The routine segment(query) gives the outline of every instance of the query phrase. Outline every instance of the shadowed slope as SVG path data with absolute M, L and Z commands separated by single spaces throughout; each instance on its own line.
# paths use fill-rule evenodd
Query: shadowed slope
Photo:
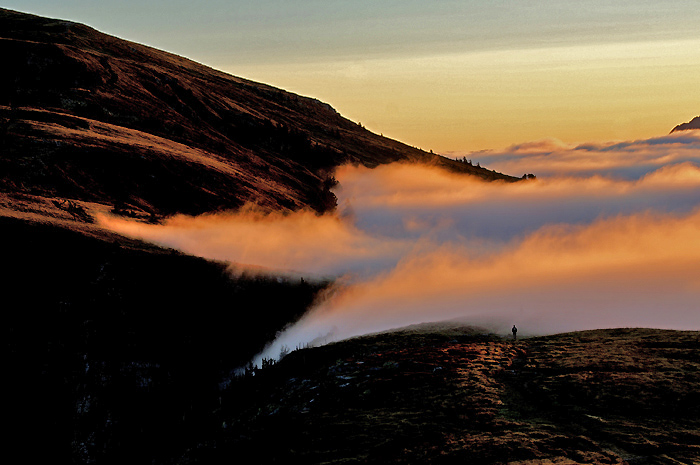
M 328 283 L 245 273 L 234 276 L 226 264 L 207 261 L 106 233 L 89 224 L 75 224 L 58 209 L 37 214 L 26 212 L 13 218 L 0 215 L 0 229 L 3 235 L 2 263 L 7 274 L 0 283 L 3 306 L 2 342 L 5 377 L 11 380 L 3 417 L 11 429 L 6 435 L 9 454 L 36 463 L 94 463 L 96 444 L 100 448 L 99 463 L 167 463 L 168 458 L 195 443 L 217 403 L 219 384 L 228 377 L 230 371 L 246 362 L 289 322 L 301 317 Z M 53 214 L 50 225 L 43 221 Z

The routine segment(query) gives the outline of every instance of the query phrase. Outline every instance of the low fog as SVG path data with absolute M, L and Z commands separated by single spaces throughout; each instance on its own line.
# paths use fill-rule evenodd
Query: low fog
M 585 329 L 632 326 L 697 330 L 700 325 L 700 240 L 700 169 L 691 147 L 700 147 L 698 135 L 682 134 L 636 142 L 586 145 L 586 149 L 550 144 L 546 156 L 541 150 L 543 143 L 523 144 L 501 159 L 506 173 L 533 172 L 539 177 L 515 183 L 487 182 L 421 165 L 394 164 L 371 169 L 347 166 L 337 170 L 339 207 L 336 213 L 319 216 L 308 211 L 290 214 L 264 213 L 250 207 L 240 212 L 195 217 L 175 216 L 159 226 L 103 216 L 100 221 L 112 230 L 208 258 L 301 275 L 306 278 L 336 277 L 335 289 L 299 322 L 284 330 L 261 357 L 276 357 L 282 348 L 321 343 L 422 322 L 455 319 L 505 334 L 515 323 L 523 336 Z

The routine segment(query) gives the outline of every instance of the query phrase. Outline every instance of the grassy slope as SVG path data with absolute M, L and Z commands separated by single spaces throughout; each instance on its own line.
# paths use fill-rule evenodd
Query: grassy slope
M 433 329 L 423 333 L 418 331 L 363 337 L 320 348 L 294 352 L 282 362 L 234 385 L 216 413 L 222 422 L 202 449 L 189 451 L 189 457 L 207 462 L 233 456 L 240 450 L 252 450 L 261 462 L 296 460 L 305 463 L 696 463 L 700 460 L 700 346 L 697 333 L 640 329 L 600 330 L 513 341 L 476 333 L 469 328 Z
M 370 166 L 402 160 L 436 164 L 452 170 L 491 179 L 515 180 L 513 178 L 431 154 L 370 132 L 337 114 L 328 104 L 217 71 L 181 57 L 106 35 L 80 24 L 28 15 L 0 8 L 0 52 L 7 71 L 0 74 L 0 191 L 64 197 L 113 205 L 124 204 L 155 214 L 192 213 L 236 208 L 249 201 L 277 211 L 311 208 L 321 212 L 334 207 L 334 196 L 329 192 L 334 168 L 346 162 Z

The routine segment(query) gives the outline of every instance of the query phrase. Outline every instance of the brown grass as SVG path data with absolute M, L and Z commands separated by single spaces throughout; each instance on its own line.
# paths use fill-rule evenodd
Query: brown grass
M 316 349 L 294 352 L 279 364 L 234 384 L 217 413 L 225 426 L 217 433 L 217 444 L 225 450 L 254 450 L 263 462 L 286 459 L 300 460 L 306 463 L 678 463 L 696 463 L 700 458 L 700 395 L 700 352 L 697 333 L 639 329 L 589 331 L 512 342 L 464 328 L 441 331 L 432 326 L 424 334 L 416 330 L 359 338 Z

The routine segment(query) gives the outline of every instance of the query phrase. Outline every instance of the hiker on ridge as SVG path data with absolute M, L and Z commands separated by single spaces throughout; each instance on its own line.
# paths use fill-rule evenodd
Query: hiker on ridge
M 517 331 L 518 331 L 515 325 L 514 324 L 512 328 L 513 340 L 516 340 L 517 338 Z

